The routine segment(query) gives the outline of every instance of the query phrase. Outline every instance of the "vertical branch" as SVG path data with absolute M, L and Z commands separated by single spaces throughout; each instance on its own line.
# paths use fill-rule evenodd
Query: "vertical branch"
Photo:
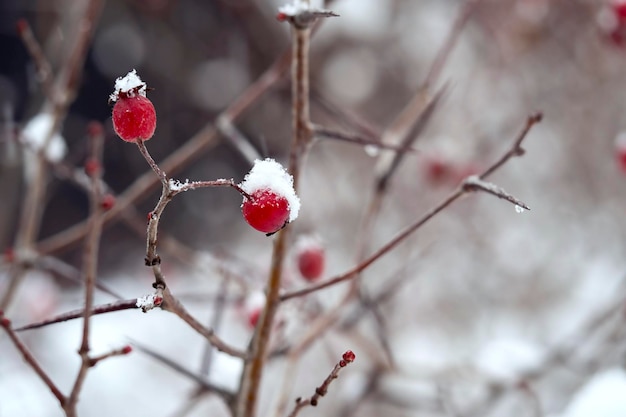
M 75 95 L 85 56 L 103 4 L 103 0 L 85 0 L 85 12 L 76 24 L 76 33 L 68 37 L 76 40 L 53 85 L 48 76 L 43 87 L 48 96 L 44 108 L 51 112 L 53 120 L 40 150 L 35 156 L 34 166 L 35 174 L 28 185 L 25 196 L 22 202 L 22 212 L 19 224 L 15 247 L 19 251 L 29 251 L 33 250 L 40 227 L 41 220 L 43 213 L 45 190 L 44 184 L 47 176 L 47 164 L 45 152 L 55 133 L 59 131 L 66 114 L 67 110 Z M 25 265 L 20 265 L 10 277 L 8 288 L 0 301 L 0 308 L 6 309 L 17 289 L 27 269 Z M 33 46 L 38 44 L 34 38 L 29 36 L 27 48 L 33 53 L 35 61 L 41 61 L 42 56 L 37 56 Z M 28 27 L 23 22 L 17 26 L 21 34 L 28 34 Z
M 90 330 L 90 319 L 92 314 L 94 293 L 98 264 L 98 255 L 103 224 L 102 209 L 100 202 L 102 193 L 101 180 L 101 170 L 98 169 L 90 175 L 90 187 L 89 200 L 90 204 L 89 231 L 86 237 L 83 255 L 83 273 L 85 281 L 85 307 L 83 315 L 82 341 L 79 350 L 82 362 L 72 390 L 64 406 L 67 416 L 76 416 L 76 405 L 78 401 L 78 396 L 82 388 L 87 372 L 95 363 L 89 356 L 90 346 L 89 342 Z M 104 137 L 101 129 L 91 140 L 91 161 L 96 161 L 99 168 L 101 162 Z
M 249 348 L 249 357 L 246 361 L 241 381 L 239 394 L 235 407 L 235 417 L 251 417 L 255 415 L 259 389 L 269 345 L 271 329 L 279 303 L 279 293 L 281 282 L 283 262 L 286 251 L 286 244 L 289 226 L 278 232 L 275 239 L 271 264 L 271 269 L 266 290 L 266 305 L 259 319 L 256 331 Z M 292 175 L 294 180 L 294 189 L 298 190 L 299 176 L 303 157 L 311 141 L 313 131 L 311 125 L 309 111 L 309 63 L 308 58 L 311 29 L 307 25 L 301 26 L 292 23 L 292 122 L 293 134 L 289 165 L 289 171 Z

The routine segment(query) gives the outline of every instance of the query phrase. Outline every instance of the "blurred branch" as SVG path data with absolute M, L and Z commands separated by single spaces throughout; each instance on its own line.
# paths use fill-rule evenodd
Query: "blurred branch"
M 178 363 L 137 342 L 133 340 L 132 344 L 141 351 L 176 372 L 192 380 L 199 385 L 199 389 L 203 392 L 211 392 L 221 397 L 227 405 L 231 406 L 234 399 L 234 394 L 226 389 L 216 386 L 205 379 L 202 375 L 198 375 L 189 370 L 179 363 Z
M 400 232 L 390 241 L 367 258 L 361 263 L 350 270 L 336 277 L 304 289 L 294 291 L 283 294 L 280 298 L 283 301 L 293 298 L 303 296 L 311 293 L 334 285 L 352 279 L 381 257 L 390 251 L 405 239 L 446 208 L 469 191 L 465 189 L 462 185 L 440 203 L 425 214 L 417 221 Z M 482 179 L 494 172 L 513 157 L 520 156 L 521 143 L 533 126 L 541 121 L 541 114 L 539 113 L 528 117 L 523 129 L 517 137 L 512 147 L 495 163 L 478 177 Z
M 0 311 L 0 324 L 5 330 L 14 345 L 21 354 L 24 360 L 34 371 L 50 390 L 62 406 L 65 401 L 65 397 L 59 389 L 54 383 L 20 339 L 12 328 L 10 320 L 3 315 L 2 311 Z

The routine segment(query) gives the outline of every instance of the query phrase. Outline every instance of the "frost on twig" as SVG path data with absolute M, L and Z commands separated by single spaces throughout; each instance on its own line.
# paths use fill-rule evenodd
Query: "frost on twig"
M 296 27 L 303 28 L 307 27 L 319 18 L 332 17 L 340 16 L 330 10 L 313 7 L 307 1 L 299 0 L 294 0 L 290 3 L 279 7 L 277 18 L 280 21 L 288 21 L 294 24 Z
M 477 176 L 469 176 L 463 182 L 463 189 L 466 191 L 483 191 L 510 202 L 516 206 L 516 210 L 519 212 L 518 207 L 525 210 L 531 210 L 526 204 L 510 194 L 500 187 L 492 183 L 482 180 Z
M 163 301 L 162 290 L 158 289 L 155 293 L 149 294 L 142 297 L 137 298 L 136 304 L 137 308 L 139 308 L 145 313 L 157 307 L 161 306 Z

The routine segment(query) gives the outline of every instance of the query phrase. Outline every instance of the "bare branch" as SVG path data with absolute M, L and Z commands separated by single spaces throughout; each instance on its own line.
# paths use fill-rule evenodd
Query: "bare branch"
M 320 386 L 316 388 L 314 396 L 304 399 L 300 398 L 296 399 L 296 404 L 292 412 L 287 417 L 296 417 L 301 410 L 303 408 L 307 406 L 317 406 L 320 398 L 326 394 L 331 383 L 338 378 L 339 372 L 350 363 L 354 360 L 354 354 L 350 351 L 343 354 L 343 358 L 335 365 L 330 373 Z
M 14 330 L 18 332 L 26 330 L 30 330 L 44 327 L 49 325 L 68 321 L 79 318 L 84 316 L 84 308 L 63 313 L 55 317 L 38 322 L 19 327 Z M 111 303 L 100 305 L 92 308 L 90 315 L 93 316 L 113 312 L 139 308 L 137 305 L 137 299 L 132 299 L 122 300 Z
M 465 191 L 482 191 L 508 201 L 513 204 L 526 210 L 531 210 L 527 205 L 510 194 L 500 187 L 492 183 L 481 180 L 478 176 L 470 176 L 463 181 L 462 186 Z
M 352 269 L 336 277 L 301 290 L 298 290 L 281 295 L 280 299 L 283 301 L 293 298 L 303 296 L 311 293 L 351 279 L 357 276 L 361 272 L 381 257 L 390 251 L 414 232 L 458 199 L 468 191 L 462 185 L 436 206 L 423 215 L 420 219 L 399 233 L 386 244 Z M 533 115 L 528 118 L 524 127 L 509 150 L 495 163 L 478 177 L 482 179 L 494 172 L 514 156 L 518 156 L 522 141 L 526 137 L 532 126 L 541 120 L 541 115 Z
M 223 399 L 226 403 L 230 405 L 234 398 L 234 394 L 226 389 L 217 386 L 208 381 L 201 375 L 196 374 L 186 368 L 181 364 L 160 354 L 148 347 L 133 341 L 132 344 L 139 350 L 178 373 L 192 380 L 199 385 L 202 391 L 215 393 Z
M 65 397 L 56 385 L 46 373 L 25 345 L 24 345 L 15 332 L 11 327 L 11 323 L 9 319 L 5 317 L 0 310 L 0 324 L 5 330 L 11 340 L 22 356 L 24 360 L 35 372 L 44 383 L 45 383 L 62 406 L 65 401 Z

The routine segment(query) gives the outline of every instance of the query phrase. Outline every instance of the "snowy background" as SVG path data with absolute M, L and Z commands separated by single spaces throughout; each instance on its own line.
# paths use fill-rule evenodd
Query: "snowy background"
M 385 323 L 381 331 L 372 313 L 353 306 L 289 369 L 281 357 L 272 361 L 265 376 L 259 415 L 272 416 L 287 373 L 295 379 L 287 398 L 312 395 L 344 350 L 352 349 L 357 361 L 344 370 L 317 407 L 303 410 L 302 415 L 626 417 L 626 327 L 624 321 L 626 254 L 626 170 L 617 157 L 616 139 L 626 128 L 626 48 L 608 0 L 484 0 L 477 5 L 442 72 L 441 83 L 450 83 L 444 100 L 415 146 L 421 151 L 406 158 L 395 176 L 367 249 L 375 250 L 447 195 L 464 175 L 488 166 L 507 150 L 529 113 L 540 109 L 546 115 L 525 140 L 526 156 L 511 161 L 491 179 L 532 207 L 518 214 L 512 205 L 484 194 L 470 195 L 455 204 L 362 274 L 363 285 L 371 296 L 394 289 L 378 306 Z M 156 135 L 147 145 L 156 160 L 162 160 L 210 122 L 289 47 L 289 26 L 274 19 L 279 1 L 107 0 L 86 60 L 80 88 L 63 125 L 61 145 L 51 157 L 80 168 L 86 153 L 85 128 L 91 119 L 105 123 L 104 179 L 118 194 L 149 168 L 134 147 L 114 137 L 107 100 L 116 78 L 134 68 L 151 87 L 158 120 Z M 328 101 L 382 132 L 416 92 L 464 3 L 445 0 L 339 0 L 330 7 L 342 16 L 326 21 L 311 43 L 312 117 L 315 122 L 346 129 L 346 120 L 327 110 Z M 250 228 L 240 216 L 241 197 L 229 189 L 205 189 L 182 194 L 167 208 L 160 230 L 194 250 L 184 258 L 160 249 L 169 286 L 199 320 L 208 324 L 215 313 L 215 297 L 225 278 L 231 281 L 218 335 L 244 349 L 252 332 L 247 317 L 257 304 L 270 261 L 271 239 Z M 34 1 L 2 0 L 0 8 L 0 109 L 2 124 L 0 143 L 0 245 L 12 247 L 22 199 L 29 182 L 29 159 L 16 147 L 15 130 L 35 131 L 43 99 L 33 65 L 14 29 L 17 18 L 27 18 L 55 70 L 62 66 L 68 31 L 76 20 L 75 0 Z M 292 226 L 295 236 L 314 233 L 325 242 L 329 278 L 355 265 L 358 230 L 372 191 L 374 157 L 359 146 L 322 140 L 313 147 L 301 179 L 301 215 Z M 224 405 L 210 393 L 193 400 L 196 382 L 136 349 L 130 355 L 108 359 L 89 372 L 79 405 L 80 416 L 176 416 L 227 415 Z M 205 341 L 173 315 L 158 310 L 145 314 L 132 310 L 94 317 L 93 352 L 101 354 L 129 343 L 144 346 L 198 373 L 205 353 Z M 30 271 L 6 314 L 18 326 L 82 306 L 82 289 L 62 275 L 81 265 L 80 243 L 53 254 L 64 266 Z M 99 279 L 127 299 L 151 292 L 151 271 L 143 266 L 145 238 L 122 221 L 107 225 L 102 242 Z M 62 416 L 60 406 L 2 332 L 0 336 L 0 417 Z M 287 79 L 270 90 L 235 123 L 259 154 L 286 162 L 291 131 L 289 84 Z M 25 342 L 63 392 L 69 392 L 79 365 L 80 320 L 21 333 Z M 87 217 L 85 192 L 65 181 L 50 177 L 40 238 L 50 237 Z M 341 285 L 282 305 L 280 338 L 290 345 L 299 342 L 316 316 L 335 306 L 347 288 Z M 251 166 L 225 137 L 177 175 L 181 179 L 243 178 Z M 242 363 L 223 354 L 215 354 L 209 379 L 220 386 L 236 390 Z M 305 287 L 289 258 L 286 286 Z M 136 205 L 140 213 L 151 211 L 159 195 L 150 194 Z M 432 161 L 442 161 L 449 170 L 442 180 L 431 176 Z M 0 295 L 6 289 L 6 261 L 0 274 Z M 95 303 L 110 303 L 114 298 L 98 292 Z M 394 363 L 384 353 L 388 344 Z

